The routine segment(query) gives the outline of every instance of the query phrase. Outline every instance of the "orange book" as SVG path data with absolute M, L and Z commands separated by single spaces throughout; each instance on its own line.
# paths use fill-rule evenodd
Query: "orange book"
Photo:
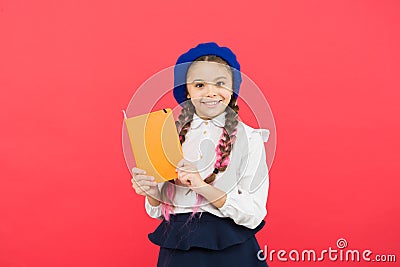
M 182 149 L 171 109 L 165 109 L 133 117 L 127 118 L 125 113 L 125 124 L 126 124 L 133 153 L 136 163 L 136 167 L 146 171 L 146 175 L 153 176 L 158 183 L 177 178 L 176 166 L 183 157 Z

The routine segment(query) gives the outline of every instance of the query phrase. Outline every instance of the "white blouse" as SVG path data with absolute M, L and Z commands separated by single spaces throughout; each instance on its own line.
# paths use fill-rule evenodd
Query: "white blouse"
M 266 129 L 254 129 L 239 120 L 238 127 L 237 136 L 230 155 L 230 162 L 226 170 L 218 173 L 214 182 L 214 186 L 227 193 L 226 203 L 220 208 L 216 208 L 206 198 L 200 205 L 198 212 L 205 211 L 220 217 L 230 217 L 238 224 L 253 229 L 263 220 L 267 213 L 266 207 L 269 185 L 269 178 L 264 143 L 268 140 L 270 132 Z M 216 159 L 216 154 L 215 149 L 221 136 L 225 120 L 225 112 L 210 120 L 204 120 L 195 114 L 189 130 L 186 135 L 182 148 L 183 154 L 185 159 L 192 162 L 197 168 L 203 180 L 214 170 L 214 166 Z M 186 213 L 191 212 L 196 203 L 196 194 L 193 190 L 189 194 L 185 195 L 188 191 L 188 187 L 176 185 L 176 193 L 173 203 L 175 207 L 174 213 Z M 146 195 L 145 200 L 145 209 L 149 216 L 153 218 L 162 219 L 161 204 L 157 206 L 151 206 Z M 164 182 L 158 184 L 160 190 Z

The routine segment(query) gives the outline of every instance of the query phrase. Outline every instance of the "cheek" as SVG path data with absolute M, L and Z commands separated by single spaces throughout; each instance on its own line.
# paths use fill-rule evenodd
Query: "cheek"
M 191 98 L 196 99 L 200 97 L 201 97 L 201 93 L 195 90 L 188 90 L 188 92 Z
M 191 102 L 196 109 L 200 107 L 201 106 L 200 99 L 196 98 L 198 99 L 191 98 Z
M 193 99 L 192 97 L 191 101 L 194 106 L 197 107 L 200 103 L 198 99 Z
M 228 92 L 221 94 L 223 96 L 224 100 L 223 102 L 225 103 L 229 103 L 230 99 L 232 96 L 231 92 Z

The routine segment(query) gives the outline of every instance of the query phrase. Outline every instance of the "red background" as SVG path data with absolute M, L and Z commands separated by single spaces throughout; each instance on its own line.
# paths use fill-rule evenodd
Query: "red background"
M 158 250 L 146 237 L 160 223 L 146 215 L 142 198 L 131 189 L 130 174 L 123 157 L 121 141 L 122 114 L 134 92 L 145 80 L 158 71 L 174 64 L 178 56 L 199 42 L 214 41 L 230 47 L 237 55 L 243 71 L 257 83 L 263 91 L 273 111 L 277 130 L 277 150 L 270 174 L 270 187 L 265 228 L 257 235 L 260 245 L 276 250 L 336 248 L 336 240 L 342 237 L 347 240 L 349 249 L 370 249 L 375 254 L 400 254 L 399 159 L 400 131 L 399 116 L 400 22 L 398 1 L 339 0 L 335 1 L 264 1 L 236 3 L 232 1 L 144 1 L 139 4 L 132 1 L 38 1 L 0 0 L 0 7 L 0 162 L 1 166 L 0 207 L 0 266 L 139 266 L 155 266 Z M 283 263 L 274 258 L 269 266 L 310 266 L 314 263 Z M 320 266 L 354 266 L 360 264 L 325 261 Z M 396 266 L 382 262 L 380 266 Z

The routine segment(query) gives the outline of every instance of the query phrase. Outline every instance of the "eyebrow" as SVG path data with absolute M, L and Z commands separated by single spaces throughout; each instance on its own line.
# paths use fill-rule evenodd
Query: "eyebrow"
M 217 77 L 214 81 L 215 81 L 222 78 L 223 79 L 228 79 L 224 76 L 219 76 L 221 77 Z M 198 81 L 204 81 L 201 79 L 197 79 L 193 80 L 193 82 Z

